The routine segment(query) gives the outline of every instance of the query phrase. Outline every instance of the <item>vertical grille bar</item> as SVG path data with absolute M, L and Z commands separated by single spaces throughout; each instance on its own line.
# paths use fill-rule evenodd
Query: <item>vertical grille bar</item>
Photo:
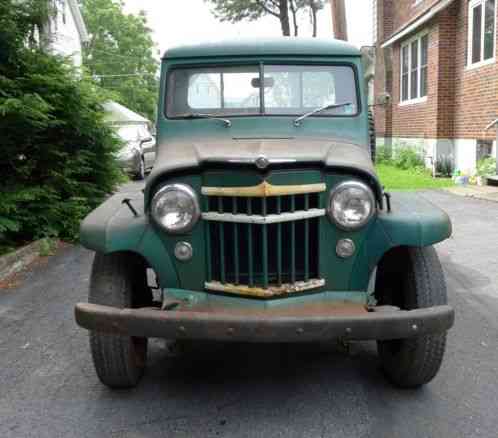
M 277 252 L 277 284 L 280 286 L 282 283 L 282 224 L 278 222 L 277 227 L 277 242 L 276 246 Z M 276 214 L 281 214 L 281 198 L 280 196 L 276 198 Z
M 293 220 L 291 223 L 291 281 L 293 284 L 296 280 L 296 256 L 295 252 L 296 248 L 295 242 L 296 238 L 295 233 L 295 223 Z M 295 211 L 295 196 L 291 194 L 290 198 L 291 206 L 290 210 L 293 212 Z
M 235 284 L 239 284 L 240 275 L 239 260 L 239 254 L 238 231 L 238 224 L 234 222 L 233 226 L 234 240 L 234 260 L 235 276 L 234 274 L 235 280 Z M 232 201 L 232 210 L 233 214 L 237 214 L 237 198 L 233 196 Z
M 268 229 L 267 225 L 262 225 L 262 254 L 263 288 L 267 288 L 269 283 L 268 276 Z M 267 198 L 263 196 L 262 201 L 262 215 L 265 216 L 267 215 Z
M 226 283 L 226 274 L 225 257 L 224 234 L 224 223 L 220 221 L 219 226 L 219 236 L 220 258 L 220 278 L 222 283 Z M 218 197 L 218 209 L 219 213 L 223 213 L 223 201 L 222 197 Z
M 309 219 L 305 219 L 304 224 L 304 280 L 307 281 L 309 280 Z M 306 212 L 309 208 L 309 194 L 305 194 L 304 201 L 304 208 Z
M 207 277 L 207 281 L 212 281 L 213 277 L 212 272 L 211 248 L 211 226 L 210 221 L 205 221 L 206 237 L 206 251 L 207 267 L 207 271 L 206 273 Z
M 252 230 L 253 225 L 248 223 L 248 268 L 249 286 L 253 287 L 254 283 L 253 262 L 253 245 L 252 234 L 253 228 Z M 247 200 L 247 214 L 252 216 L 252 201 L 249 197 Z

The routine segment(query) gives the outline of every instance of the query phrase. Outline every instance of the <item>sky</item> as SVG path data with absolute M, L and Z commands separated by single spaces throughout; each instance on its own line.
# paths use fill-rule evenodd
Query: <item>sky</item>
M 136 13 L 143 9 L 146 13 L 149 27 L 153 30 L 153 36 L 161 55 L 167 49 L 176 45 L 238 37 L 254 37 L 281 36 L 280 24 L 277 18 L 268 16 L 254 22 L 243 22 L 235 24 L 220 22 L 213 15 L 208 4 L 203 0 L 124 0 L 126 13 Z M 349 41 L 359 47 L 366 45 L 372 45 L 372 0 L 346 0 Z M 330 7 L 327 2 L 326 8 L 319 12 L 318 37 L 328 37 L 332 35 L 332 27 Z M 309 18 L 306 14 L 301 14 L 299 26 L 299 36 L 311 36 L 311 26 Z

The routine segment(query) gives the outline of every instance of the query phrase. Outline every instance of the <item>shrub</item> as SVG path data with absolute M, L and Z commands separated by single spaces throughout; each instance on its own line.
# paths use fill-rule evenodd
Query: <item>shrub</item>
M 487 177 L 491 176 L 496 175 L 496 159 L 492 157 L 488 157 L 478 160 L 477 165 L 477 174 L 478 176 Z
M 381 164 L 391 164 L 392 158 L 392 149 L 384 145 L 381 146 L 377 147 L 376 152 L 376 163 Z
M 439 176 L 446 177 L 451 177 L 453 173 L 454 168 L 453 157 L 450 155 L 441 155 L 441 156 L 437 158 L 435 165 L 436 172 Z
M 401 148 L 396 151 L 392 164 L 396 167 L 400 169 L 406 170 L 418 168 L 424 168 L 424 162 L 420 154 L 415 150 L 411 148 L 407 147 L 405 148 Z
M 62 58 L 48 55 L 38 48 L 24 45 L 29 38 L 30 27 L 24 23 L 36 22 L 37 18 L 30 16 L 30 8 L 35 0 L 20 4 L 11 0 L 1 0 L 0 9 L 0 125 L 2 153 L 0 157 L 0 172 L 2 176 L 2 184 L 0 188 L 0 248 L 44 237 L 58 237 L 71 240 L 77 237 L 80 220 L 115 188 L 121 174 L 113 156 L 119 145 L 113 133 L 103 120 L 102 101 L 107 97 L 88 80 L 79 76 Z

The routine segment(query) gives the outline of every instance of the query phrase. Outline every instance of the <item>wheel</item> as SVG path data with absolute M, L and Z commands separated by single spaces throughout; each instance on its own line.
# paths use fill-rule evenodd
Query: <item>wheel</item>
M 375 123 L 374 114 L 373 112 L 370 108 L 368 112 L 369 132 L 369 138 L 371 157 L 372 160 L 375 164 L 376 158 L 376 138 Z
M 107 255 L 96 253 L 93 263 L 90 282 L 89 303 L 125 308 L 143 307 L 152 304 L 152 294 L 147 285 L 145 264 L 138 258 L 132 255 L 124 254 L 111 254 Z M 101 382 L 112 388 L 129 388 L 135 386 L 142 376 L 146 365 L 147 349 L 147 338 L 141 338 L 90 331 L 90 348 L 96 372 Z
M 379 263 L 376 290 L 376 296 L 380 305 L 393 305 L 407 310 L 447 304 L 447 296 L 444 275 L 436 252 L 433 247 L 417 248 L 405 248 L 394 249 Z M 430 382 L 436 375 L 440 368 L 444 355 L 446 340 L 446 332 L 406 339 L 385 341 L 378 341 L 378 350 L 385 375 L 396 386 L 407 388 L 415 388 Z
M 135 179 L 140 181 L 144 179 L 145 177 L 145 164 L 143 156 L 142 158 L 141 156 L 140 161 L 139 168 L 135 176 Z

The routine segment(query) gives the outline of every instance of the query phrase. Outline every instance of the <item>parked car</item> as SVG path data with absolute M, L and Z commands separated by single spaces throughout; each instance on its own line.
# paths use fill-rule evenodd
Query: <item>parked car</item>
M 117 155 L 118 161 L 123 170 L 138 180 L 144 180 L 146 172 L 150 170 L 154 166 L 156 144 L 155 139 L 145 125 L 124 125 L 116 127 L 116 131 L 123 143 L 123 147 L 119 151 Z
M 145 369 L 148 338 L 258 342 L 307 342 L 341 340 L 376 340 L 382 365 L 388 380 L 401 387 L 415 387 L 428 383 L 438 372 L 444 353 L 447 330 L 454 324 L 454 310 L 447 304 L 445 278 L 433 245 L 451 236 L 451 222 L 445 213 L 415 193 L 385 193 L 372 161 L 373 149 L 360 53 L 354 46 L 336 40 L 274 39 L 203 44 L 170 49 L 162 60 L 162 86 L 158 114 L 158 156 L 144 192 L 117 194 L 90 214 L 81 226 L 81 244 L 95 252 L 88 303 L 78 303 L 75 309 L 76 323 L 90 331 L 90 345 L 96 371 L 101 381 L 112 388 L 136 386 Z M 155 302 L 147 278 L 148 269 L 155 271 L 162 298 Z

